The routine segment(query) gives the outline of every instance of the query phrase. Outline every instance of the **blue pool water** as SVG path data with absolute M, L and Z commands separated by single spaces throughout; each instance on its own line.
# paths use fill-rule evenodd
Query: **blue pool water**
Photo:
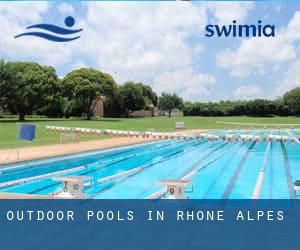
M 101 199 L 108 198 L 136 198 L 140 199 L 147 198 L 162 190 L 163 186 L 158 185 L 158 181 L 165 179 L 177 179 L 189 175 L 193 170 L 194 174 L 190 176 L 193 185 L 186 188 L 194 191 L 187 195 L 191 198 L 214 198 L 218 199 L 227 198 L 262 198 L 283 199 L 296 198 L 293 182 L 300 179 L 300 145 L 296 140 L 294 143 L 274 140 L 270 142 L 242 140 L 229 142 L 221 140 L 215 141 L 210 141 L 206 139 L 202 141 L 194 140 L 166 140 L 110 150 L 53 158 L 2 166 L 0 171 L 0 184 L 31 177 L 36 177 L 47 174 L 53 175 L 8 186 L 0 188 L 0 192 L 21 193 L 27 194 L 46 195 L 60 192 L 63 188 L 63 183 L 53 180 L 53 177 L 64 176 L 88 176 L 93 179 L 86 181 L 92 184 L 87 186 L 84 191 L 89 198 Z M 261 138 L 270 134 L 277 135 L 299 137 L 299 133 L 295 131 L 275 131 L 251 131 L 251 135 L 259 135 Z M 124 172 L 124 174 L 111 180 L 99 183 L 100 179 Z M 214 131 L 214 135 L 223 135 L 226 131 Z M 239 133 L 234 130 L 225 134 L 230 134 L 234 137 Z M 143 167 L 133 172 L 125 172 L 139 167 Z M 262 182 L 258 182 L 260 174 L 263 174 Z M 58 173 L 65 170 L 69 170 L 69 173 Z

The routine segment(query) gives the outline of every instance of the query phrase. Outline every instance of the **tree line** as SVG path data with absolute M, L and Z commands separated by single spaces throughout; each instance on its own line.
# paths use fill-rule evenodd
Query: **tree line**
M 183 110 L 185 116 L 242 116 L 240 115 L 251 116 L 265 117 L 272 116 L 281 116 L 300 115 L 300 89 L 299 87 L 286 92 L 283 97 L 274 100 L 258 99 L 251 100 L 225 101 L 202 103 L 198 102 L 193 103 L 189 102 L 185 102 Z
M 142 83 L 128 82 L 121 85 L 117 84 L 111 75 L 92 68 L 82 68 L 74 70 L 61 79 L 59 79 L 54 68 L 50 66 L 43 66 L 34 62 L 6 62 L 0 59 L 0 109 L 8 111 L 14 114 L 18 114 L 20 120 L 24 120 L 26 115 L 36 114 L 51 117 L 67 117 L 74 116 L 79 117 L 84 116 L 88 119 L 91 119 L 93 109 L 95 104 L 95 100 L 99 97 L 103 98 L 104 104 L 105 116 L 129 116 L 131 112 L 144 109 L 151 109 L 157 106 L 160 110 L 167 111 L 170 117 L 173 109 L 179 109 L 183 111 L 184 115 L 191 116 L 226 116 L 232 115 L 266 116 L 277 115 L 283 116 L 300 114 L 300 88 L 297 88 L 284 94 L 283 98 L 275 100 L 266 100 L 260 99 L 248 101 L 226 101 L 202 103 L 198 102 L 184 102 L 178 95 L 170 93 L 162 93 L 159 97 L 150 86 Z
M 104 102 L 104 108 L 106 116 L 129 116 L 131 112 L 138 110 L 152 108 L 158 106 L 162 109 L 169 112 L 176 107 L 181 108 L 183 104 L 182 99 L 176 95 L 167 94 L 163 94 L 159 98 L 150 86 L 141 83 L 127 82 L 122 85 L 118 85 L 111 75 L 92 68 L 82 68 L 74 70 L 66 75 L 63 79 L 59 79 L 54 68 L 50 66 L 43 66 L 34 62 L 6 62 L 0 59 L 0 108 L 19 115 L 19 120 L 24 120 L 26 115 L 36 114 L 51 117 L 68 117 L 73 116 L 80 117 L 84 115 L 87 119 L 91 119 L 93 109 L 96 103 L 95 100 L 99 97 L 103 98 Z

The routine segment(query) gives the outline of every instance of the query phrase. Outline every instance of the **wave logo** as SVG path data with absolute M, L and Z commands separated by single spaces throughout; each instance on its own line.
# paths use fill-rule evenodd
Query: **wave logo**
M 66 17 L 64 22 L 67 27 L 68 28 L 60 27 L 55 25 L 49 24 L 38 24 L 26 27 L 27 30 L 35 29 L 42 30 L 40 31 L 32 31 L 19 34 L 14 37 L 15 39 L 18 38 L 26 36 L 33 36 L 48 40 L 55 42 L 69 42 L 77 39 L 81 37 L 79 36 L 75 36 L 71 37 L 68 35 L 72 35 L 77 34 L 83 30 L 84 29 L 69 29 L 74 26 L 75 22 L 75 19 L 71 16 L 67 16 L 69 17 Z M 45 32 L 50 32 L 53 34 L 47 33 Z

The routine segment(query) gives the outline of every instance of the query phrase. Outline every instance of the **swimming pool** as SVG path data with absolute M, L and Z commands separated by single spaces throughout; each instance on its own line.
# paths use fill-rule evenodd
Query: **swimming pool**
M 189 178 L 192 182 L 191 186 L 186 188 L 194 191 L 188 194 L 189 198 L 210 199 L 244 199 L 259 198 L 282 199 L 297 198 L 294 189 L 294 181 L 300 178 L 300 145 L 298 139 L 300 132 L 296 130 L 256 130 L 248 131 L 247 135 L 252 135 L 251 139 L 243 138 L 243 131 L 225 131 L 221 130 L 209 133 L 220 138 L 225 135 L 231 140 L 211 140 L 207 137 L 201 140 L 190 139 L 182 140 L 165 140 L 109 150 L 79 154 L 8 165 L 2 165 L 0 175 L 0 192 L 19 193 L 37 195 L 43 195 L 56 194 L 63 189 L 63 183 L 53 180 L 54 177 L 71 176 L 89 176 L 92 180 L 87 180 L 84 191 L 88 198 L 101 199 L 119 198 L 124 199 L 141 199 L 153 197 L 157 194 L 165 195 L 163 188 L 158 182 L 163 179 L 170 179 Z M 296 139 L 292 141 L 283 139 L 287 137 Z M 276 136 L 281 136 L 278 140 Z

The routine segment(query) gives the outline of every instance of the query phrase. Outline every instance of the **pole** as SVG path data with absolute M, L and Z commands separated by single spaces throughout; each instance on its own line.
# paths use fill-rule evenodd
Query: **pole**
M 18 161 L 20 157 L 19 150 L 19 135 L 18 134 L 20 133 L 18 133 L 20 129 L 19 124 L 20 123 L 16 123 L 17 126 L 16 131 L 16 144 L 17 148 L 16 146 L 17 154 L 17 159 Z

